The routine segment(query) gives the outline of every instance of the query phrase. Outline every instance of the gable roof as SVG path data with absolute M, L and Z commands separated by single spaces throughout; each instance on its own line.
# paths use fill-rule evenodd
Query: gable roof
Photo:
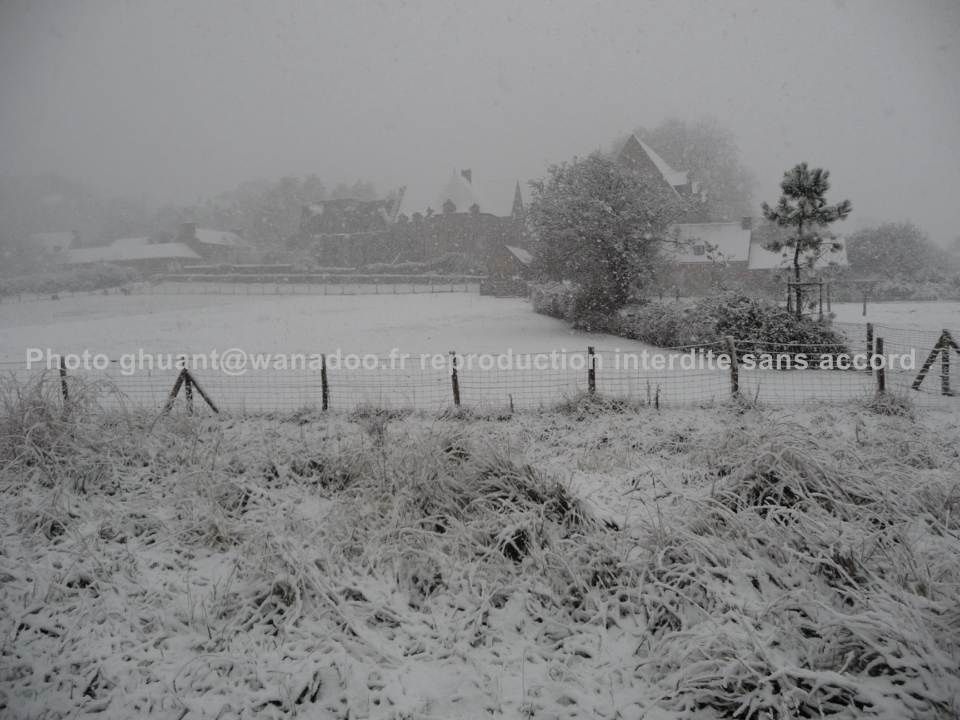
M 195 237 L 197 241 L 203 244 L 216 245 L 245 248 L 249 245 L 241 236 L 234 232 L 209 229 L 197 228 L 195 232 Z
M 131 238 L 106 246 L 69 250 L 65 252 L 60 260 L 64 264 L 74 265 L 79 264 L 123 262 L 145 260 L 201 260 L 200 256 L 187 245 L 179 242 L 144 244 L 129 241 L 138 241 L 142 238 Z
M 638 143 L 654 163 L 663 176 L 672 186 L 677 187 L 685 185 L 689 182 L 688 173 L 684 171 L 679 171 L 674 169 L 657 153 L 647 144 L 644 141 L 637 139 Z
M 684 223 L 673 225 L 672 230 L 677 232 L 681 241 L 685 241 L 683 245 L 674 248 L 675 261 L 681 263 L 708 263 L 718 259 L 734 262 L 747 262 L 751 251 L 751 229 L 744 229 L 742 222 L 709 222 L 707 223 Z M 722 254 L 722 258 L 711 257 L 706 250 L 707 243 L 715 249 L 714 253 Z M 702 254 L 697 254 L 696 246 L 704 248 Z
M 748 262 L 748 269 L 755 270 L 768 270 L 792 267 L 792 251 L 788 249 L 778 252 L 764 248 L 759 237 L 758 237 L 751 240 Z M 833 241 L 841 245 L 840 250 L 828 249 L 813 263 L 813 268 L 821 270 L 831 267 L 847 267 L 849 264 L 847 256 L 845 238 L 839 237 Z M 802 262 L 806 267 L 809 260 L 809 253 Z
M 686 187 L 689 183 L 688 173 L 675 170 L 647 144 L 639 140 L 635 134 L 631 134 L 622 147 L 617 155 L 617 162 L 626 167 L 647 177 L 655 176 L 662 180 L 664 184 L 671 188 L 675 194 L 679 194 L 679 189 Z
M 151 238 L 147 237 L 131 237 L 127 238 L 121 238 L 114 240 L 110 243 L 110 247 L 117 248 L 137 248 L 149 244 Z

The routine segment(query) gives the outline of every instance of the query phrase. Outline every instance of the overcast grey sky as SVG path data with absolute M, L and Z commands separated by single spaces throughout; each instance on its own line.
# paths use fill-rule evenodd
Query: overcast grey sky
M 542 176 L 547 165 L 603 146 L 634 125 L 653 125 L 668 116 L 713 115 L 739 137 L 744 160 L 759 176 L 758 200 L 775 200 L 782 171 L 802 159 L 832 170 L 835 199 L 851 198 L 855 221 L 913 219 L 942 243 L 960 234 L 960 6 L 957 0 L 796 2 L 506 2 L 495 0 L 426 3 L 221 0 L 0 0 L 0 172 L 10 174 L 52 171 L 88 182 L 109 193 L 182 201 L 227 190 L 243 180 L 314 172 L 329 182 L 372 178 L 383 191 L 404 183 L 428 202 L 454 167 L 470 167 L 489 200 L 508 205 L 515 180 Z

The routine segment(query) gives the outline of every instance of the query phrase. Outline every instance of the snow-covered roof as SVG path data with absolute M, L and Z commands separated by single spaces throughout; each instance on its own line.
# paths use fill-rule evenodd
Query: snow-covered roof
M 462 172 L 454 171 L 437 196 L 435 212 L 442 212 L 443 204 L 448 200 L 452 201 L 456 207 L 456 212 L 467 212 L 475 204 L 484 212 L 489 212 L 489 209 L 479 190 L 472 181 L 467 179 Z
M 674 169 L 657 153 L 647 144 L 643 141 L 638 139 L 640 145 L 648 155 L 663 176 L 672 186 L 677 187 L 685 185 L 689 182 L 688 173 L 683 171 L 678 171 Z
M 141 247 L 150 243 L 150 237 L 131 237 L 129 238 L 120 238 L 115 240 L 110 243 L 110 247 L 121 248 L 130 248 Z
M 229 231 L 216 230 L 199 228 L 195 232 L 195 237 L 197 241 L 203 244 L 218 245 L 234 247 L 247 247 L 248 243 L 236 233 Z
M 504 246 L 518 261 L 524 265 L 529 265 L 533 262 L 534 258 L 526 249 L 514 246 L 506 245 Z
M 709 223 L 686 223 L 673 225 L 672 230 L 677 231 L 682 244 L 673 250 L 677 263 L 708 263 L 721 260 L 747 262 L 751 249 L 751 231 L 744 228 L 742 222 L 711 222 Z M 718 253 L 722 256 L 717 258 Z
M 616 154 L 617 162 L 626 167 L 645 174 L 657 173 L 663 181 L 666 187 L 670 188 L 672 192 L 679 195 L 681 191 L 689 185 L 689 178 L 688 173 L 675 170 L 646 143 L 638 139 L 636 135 L 630 135 Z
M 124 243 L 98 247 L 69 250 L 65 252 L 61 260 L 62 264 L 79 264 L 119 262 L 145 260 L 163 259 L 174 260 L 200 260 L 200 256 L 187 245 L 177 242 L 166 243 L 144 244 Z
M 785 249 L 780 252 L 772 251 L 764 248 L 759 237 L 751 240 L 748 263 L 748 269 L 756 270 L 778 269 L 792 267 L 793 253 L 790 249 Z M 824 269 L 835 266 L 844 267 L 849 265 L 846 250 L 845 238 L 839 237 L 832 241 L 825 241 L 823 247 L 824 251 L 813 265 L 814 269 Z M 828 246 L 833 242 L 840 244 L 840 249 L 834 250 Z M 805 257 L 802 265 L 807 266 L 808 261 Z

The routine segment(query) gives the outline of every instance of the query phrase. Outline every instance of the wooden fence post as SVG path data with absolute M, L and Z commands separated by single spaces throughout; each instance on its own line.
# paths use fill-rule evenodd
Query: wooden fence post
M 588 346 L 587 351 L 588 370 L 587 374 L 588 384 L 588 393 L 591 395 L 595 394 L 596 390 L 595 351 L 594 346 Z
M 951 396 L 954 394 L 950 387 L 950 351 L 953 344 L 949 329 L 943 329 L 940 343 L 942 347 L 941 364 L 941 394 L 945 396 Z
M 869 362 L 867 372 L 873 374 L 872 361 L 874 350 L 874 327 L 872 323 L 866 323 L 866 349 Z
M 193 386 L 192 377 L 186 367 L 184 370 L 184 389 L 187 413 L 192 416 L 194 411 L 193 398 Z
M 69 393 L 68 389 L 66 368 L 64 356 L 61 354 L 59 364 L 59 371 L 61 390 L 64 408 L 69 404 Z
M 882 337 L 877 337 L 875 340 L 875 356 L 880 357 L 881 361 L 878 365 L 876 372 L 877 382 L 877 390 L 878 394 L 883 395 L 885 392 L 884 342 Z
M 450 350 L 451 368 L 451 377 L 453 400 L 455 406 L 459 407 L 461 403 L 459 382 L 458 375 L 457 357 L 455 350 Z
M 177 395 L 184 381 L 184 371 L 182 370 L 177 376 L 177 377 L 173 387 L 169 393 L 163 411 L 164 413 L 169 411 L 173 406 Z
M 329 389 L 325 354 L 321 354 L 321 382 L 322 404 L 322 410 L 327 411 L 329 407 Z
M 201 397 L 215 413 L 219 414 L 219 409 L 217 406 L 207 394 L 189 371 L 185 369 L 184 371 L 189 381 L 189 387 L 191 392 L 190 397 L 192 397 L 192 390 L 196 390 Z
M 730 357 L 730 372 L 731 394 L 735 399 L 739 394 L 739 368 L 735 342 L 732 336 L 726 336 L 725 340 L 727 351 Z
M 955 394 L 950 386 L 950 351 L 954 350 L 960 353 L 960 349 L 952 337 L 948 329 L 944 329 L 933 348 L 927 357 L 912 384 L 912 390 L 919 390 L 920 386 L 936 359 L 937 354 L 941 354 L 941 394 L 947 396 L 954 396 Z

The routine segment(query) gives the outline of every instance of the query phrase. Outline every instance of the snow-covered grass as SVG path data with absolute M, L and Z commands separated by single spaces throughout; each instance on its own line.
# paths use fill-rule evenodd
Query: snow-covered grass
M 813 408 L 786 414 L 738 406 L 668 412 L 582 398 L 549 412 L 480 416 L 465 410 L 440 416 L 379 411 L 208 419 L 99 411 L 93 394 L 80 394 L 67 415 L 40 388 L 5 385 L 0 423 L 0 528 L 0 713 L 17 717 L 70 717 L 99 710 L 100 717 L 650 717 L 955 717 L 960 708 L 960 500 L 958 416 L 932 411 L 914 419 L 865 407 Z
M 152 352 L 200 352 L 215 348 L 241 347 L 250 351 L 327 352 L 384 353 L 395 347 L 407 352 L 505 352 L 540 352 L 563 348 L 580 350 L 590 344 L 604 348 L 643 349 L 644 345 L 611 336 L 573 331 L 562 321 L 532 313 L 526 300 L 483 297 L 470 293 L 404 295 L 281 295 L 247 296 L 189 294 L 173 295 L 80 295 L 60 301 L 0 302 L 0 352 L 7 357 L 22 358 L 26 347 L 51 347 L 63 352 L 77 352 L 84 349 L 115 354 L 143 347 Z M 934 331 L 949 327 L 959 333 L 960 302 L 871 302 L 865 318 L 858 303 L 834 303 L 837 322 L 861 324 L 871 322 L 899 328 Z
M 440 293 L 436 294 L 327 296 L 315 295 L 220 296 L 216 295 L 83 295 L 67 300 L 26 303 L 0 302 L 0 354 L 22 360 L 26 347 L 54 348 L 61 352 L 95 351 L 115 355 L 143 347 L 149 352 L 199 352 L 237 347 L 253 352 L 332 352 L 384 354 L 393 348 L 412 353 L 478 352 L 546 352 L 563 348 L 581 350 L 592 344 L 601 347 L 644 348 L 642 344 L 612 337 L 572 331 L 564 322 L 533 313 L 525 300 L 492 298 L 469 293 Z
M 135 295 L 81 295 L 68 300 L 0 304 L 0 370 L 26 376 L 23 365 L 28 347 L 59 353 L 101 352 L 115 360 L 124 353 L 204 353 L 239 348 L 252 353 L 375 354 L 385 358 L 394 348 L 415 358 L 401 369 L 329 370 L 330 404 L 337 409 L 351 409 L 359 403 L 438 410 L 452 400 L 448 371 L 417 364 L 419 354 L 473 353 L 514 354 L 562 351 L 584 354 L 587 345 L 596 347 L 603 362 L 596 381 L 601 392 L 667 406 L 702 404 L 721 401 L 729 395 L 729 374 L 723 370 L 638 369 L 628 361 L 616 369 L 618 357 L 661 352 L 635 340 L 571 330 L 564 321 L 533 313 L 526 300 L 493 298 L 463 293 L 444 294 L 327 296 Z M 461 395 L 466 406 L 530 408 L 558 402 L 586 387 L 586 373 L 565 367 L 539 371 L 465 368 L 461 373 Z M 283 410 L 321 401 L 318 370 L 248 369 L 240 378 L 216 371 L 197 370 L 198 380 L 220 406 L 233 411 Z M 849 401 L 869 394 L 874 383 L 866 373 L 745 371 L 740 376 L 741 391 L 764 402 L 788 404 L 822 400 Z M 163 404 L 177 374 L 169 368 L 123 376 L 115 363 L 107 373 L 132 403 L 155 407 Z M 906 353 L 915 347 L 920 363 L 936 342 L 938 327 L 955 322 L 946 303 L 942 314 L 914 324 L 931 328 L 930 332 L 883 332 L 888 352 Z M 918 404 L 945 407 L 957 404 L 939 396 L 935 379 L 930 379 L 917 396 Z M 843 325 L 855 352 L 866 346 L 862 325 Z M 900 390 L 909 386 L 914 374 L 892 372 L 888 382 Z M 934 307 L 928 303 L 913 303 L 920 311 Z

